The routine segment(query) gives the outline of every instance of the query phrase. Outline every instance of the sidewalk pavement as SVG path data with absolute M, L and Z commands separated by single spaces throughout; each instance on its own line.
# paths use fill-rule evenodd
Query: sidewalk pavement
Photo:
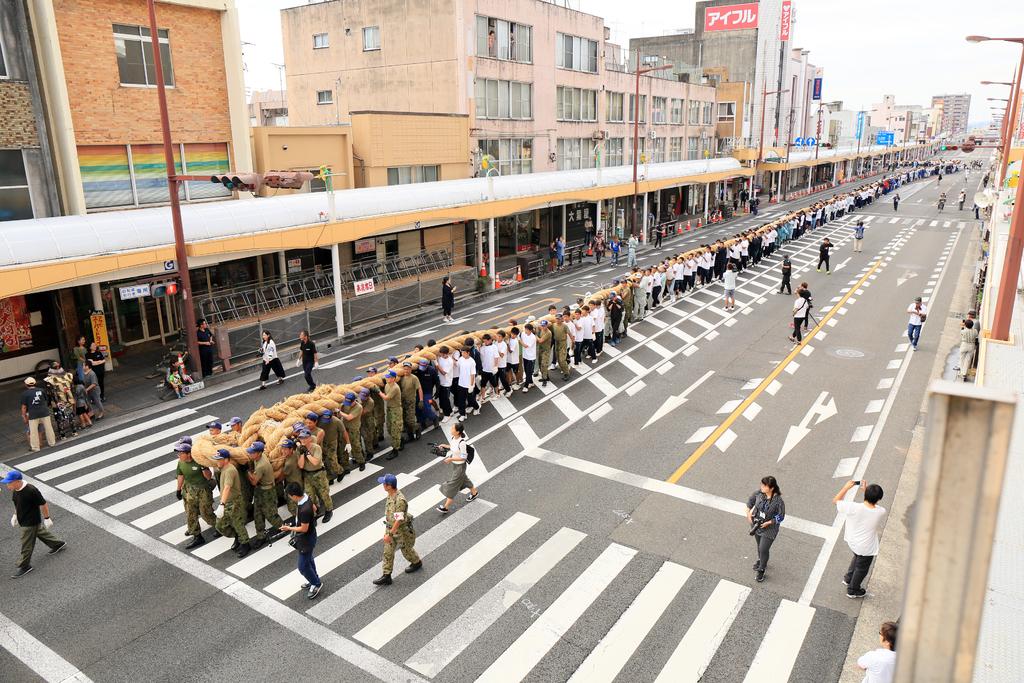
M 862 603 L 839 683 L 858 683 L 863 680 L 864 673 L 855 662 L 864 653 L 879 647 L 878 630 L 883 621 L 896 621 L 902 613 L 911 529 L 923 456 L 928 397 L 927 392 L 921 400 L 920 415 L 914 429 L 901 476 L 880 541 L 880 551 L 873 565 L 868 583 L 869 596 Z M 950 305 L 951 312 L 965 312 L 972 308 L 971 302 L 974 268 L 978 251 L 978 235 L 972 231 L 969 236 L 967 248 Z M 947 315 L 937 345 L 937 350 L 930 375 L 932 379 L 943 378 L 948 351 L 959 346 L 961 318 Z

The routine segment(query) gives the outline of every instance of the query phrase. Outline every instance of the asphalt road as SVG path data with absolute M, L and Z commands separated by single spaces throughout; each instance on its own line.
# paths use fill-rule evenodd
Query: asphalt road
M 968 211 L 936 213 L 933 179 L 901 188 L 903 201 L 897 214 L 887 198 L 787 246 L 797 270 L 793 279 L 810 283 L 820 323 L 799 348 L 787 341 L 790 297 L 776 295 L 778 258 L 741 274 L 736 311 L 723 311 L 719 284 L 700 291 L 632 326 L 629 339 L 567 382 L 493 401 L 467 423 L 479 456 L 469 470 L 482 495 L 443 517 L 433 510 L 447 472 L 422 442 L 332 487 L 336 515 L 321 531 L 316 560 L 326 588 L 313 604 L 301 594 L 291 549 L 281 542 L 238 560 L 220 540 L 186 553 L 181 508 L 174 498 L 172 442 L 181 434 L 199 434 L 209 419 L 243 415 L 302 388 L 301 377 L 263 393 L 249 380 L 134 416 L 54 450 L 6 457 L 6 465 L 24 468 L 52 502 L 57 531 L 70 545 L 55 558 L 37 550 L 34 573 L 8 585 L 0 612 L 0 666 L 6 680 L 167 680 L 282 679 L 297 674 L 322 680 L 655 681 L 838 680 L 860 602 L 847 600 L 840 579 L 849 557 L 830 499 L 847 478 L 867 478 L 894 493 L 935 352 L 940 353 L 925 324 L 920 351 L 906 347 L 906 308 L 918 294 L 927 298 L 932 321 L 947 316 L 954 283 L 946 270 L 965 259 L 965 233 L 976 225 Z M 456 323 L 411 330 L 324 353 L 320 381 L 343 383 L 366 367 L 417 342 L 526 316 L 601 287 L 626 268 L 603 266 L 511 292 L 457 314 Z M 398 559 L 394 586 L 377 590 L 369 581 L 379 574 L 382 494 L 375 479 L 386 469 L 396 473 L 415 514 L 424 571 L 406 576 Z M 743 503 L 765 473 L 778 477 L 788 509 L 764 584 L 755 583 Z M 646 262 L 780 214 L 785 207 L 772 207 L 761 215 L 671 241 Z M 835 243 L 832 274 L 815 272 L 817 244 L 826 235 Z M 866 220 L 864 253 L 852 254 L 852 223 Z M 16 551 L 14 529 L 2 527 L 0 547 Z M 942 183 L 953 198 L 964 182 L 956 173 Z

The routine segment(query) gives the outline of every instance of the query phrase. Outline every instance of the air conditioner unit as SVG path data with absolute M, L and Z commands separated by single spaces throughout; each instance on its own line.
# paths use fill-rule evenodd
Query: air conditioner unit
M 606 138 L 607 131 L 601 130 L 596 130 L 592 132 L 592 139 L 597 140 L 602 140 Z

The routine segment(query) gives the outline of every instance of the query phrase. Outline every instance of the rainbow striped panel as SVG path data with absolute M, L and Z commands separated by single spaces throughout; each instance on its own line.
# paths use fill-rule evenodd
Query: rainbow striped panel
M 78 146 L 79 161 L 87 209 L 134 205 L 128 161 L 127 148 L 123 145 L 98 145 L 94 146 Z
M 135 184 L 139 205 L 168 203 L 168 190 L 166 164 L 162 144 L 132 144 L 131 149 L 132 161 L 135 177 Z M 182 173 L 179 145 L 172 145 L 174 156 L 176 173 Z M 179 186 L 179 200 L 184 201 L 185 197 L 183 188 Z
M 211 175 L 217 173 L 224 173 L 230 171 L 227 143 L 185 143 L 185 161 L 188 175 Z M 231 192 L 218 184 L 189 181 L 189 198 L 194 199 L 200 199 L 222 197 L 231 197 Z

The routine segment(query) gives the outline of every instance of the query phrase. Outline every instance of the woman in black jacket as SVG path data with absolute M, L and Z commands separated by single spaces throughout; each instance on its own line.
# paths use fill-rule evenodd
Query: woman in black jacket
M 747 505 L 747 518 L 750 525 L 750 535 L 755 539 L 758 560 L 753 565 L 757 582 L 763 582 L 768 561 L 770 548 L 778 534 L 780 526 L 785 517 L 785 505 L 775 477 L 767 475 L 761 479 L 760 489 L 749 497 Z
M 454 294 L 456 287 L 450 281 L 450 276 L 444 276 L 442 282 L 442 295 L 441 299 L 443 314 L 443 320 L 446 322 L 453 322 L 452 316 L 455 300 Z

